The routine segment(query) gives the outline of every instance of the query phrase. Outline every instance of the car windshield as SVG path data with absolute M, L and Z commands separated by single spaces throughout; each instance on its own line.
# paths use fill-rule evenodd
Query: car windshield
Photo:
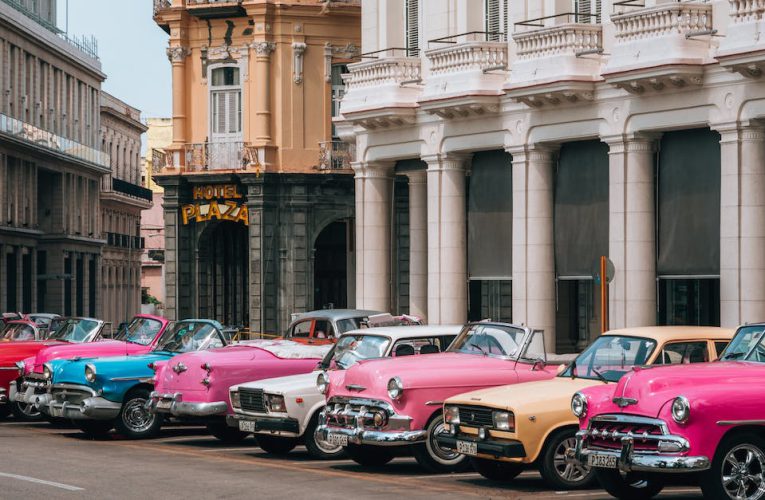
M 765 328 L 761 325 L 754 325 L 740 328 L 728 346 L 720 357 L 720 361 L 743 360 L 761 362 L 765 362 Z
M 37 340 L 35 337 L 35 330 L 30 325 L 22 323 L 9 323 L 3 332 L 3 339 L 9 341 L 28 341 Z
M 365 318 L 363 317 L 357 317 L 355 318 L 351 318 L 336 320 L 337 332 L 338 335 L 353 330 L 359 329 L 361 324 Z
M 90 340 L 100 326 L 99 321 L 83 319 L 72 318 L 62 321 L 57 330 L 49 335 L 49 339 L 61 340 L 71 342 L 82 342 Z
M 322 366 L 330 366 L 331 361 L 335 361 L 336 365 L 342 369 L 346 369 L 360 361 L 366 359 L 380 358 L 384 356 L 390 344 L 390 339 L 386 337 L 374 335 L 346 335 L 341 337 L 322 362 Z
M 159 321 L 147 318 L 137 317 L 132 320 L 126 327 L 122 329 L 116 339 L 147 346 L 154 340 L 162 325 Z
M 656 347 L 656 342 L 651 339 L 627 336 L 607 335 L 598 338 L 574 360 L 570 366 L 558 376 L 581 378 L 614 382 L 618 381 L 623 375 L 635 366 L 641 366 L 645 365 Z
M 189 352 L 224 346 L 225 345 L 219 331 L 214 325 L 204 322 L 182 321 L 176 324 L 165 332 L 159 342 L 155 350 L 175 353 Z
M 454 352 L 484 355 L 498 357 L 518 358 L 522 356 L 523 343 L 526 336 L 526 330 L 508 325 L 484 324 L 479 323 L 470 325 L 464 329 L 449 348 L 448 352 Z

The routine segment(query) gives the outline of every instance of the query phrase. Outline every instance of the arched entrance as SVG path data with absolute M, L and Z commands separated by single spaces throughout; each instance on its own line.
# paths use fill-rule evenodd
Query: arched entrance
M 249 260 L 248 227 L 238 222 L 222 221 L 211 224 L 200 234 L 197 259 L 198 309 L 200 317 L 215 319 L 228 326 L 240 326 L 249 324 Z
M 348 245 L 348 221 L 343 220 L 333 222 L 324 228 L 316 239 L 314 246 L 314 309 L 320 309 L 330 306 L 336 308 L 345 308 L 348 304 Z

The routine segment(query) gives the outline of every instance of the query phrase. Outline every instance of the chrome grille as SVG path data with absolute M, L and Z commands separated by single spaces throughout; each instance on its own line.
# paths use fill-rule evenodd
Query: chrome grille
M 93 396 L 93 395 L 90 391 L 68 388 L 55 388 L 51 391 L 53 400 L 61 402 L 67 402 L 71 404 L 79 404 L 86 399 Z
M 332 426 L 350 428 L 356 428 L 359 424 L 365 428 L 379 428 L 384 427 L 391 414 L 382 402 L 371 400 L 364 400 L 364 402 L 342 398 L 332 398 L 325 407 L 325 416 L 327 424 Z M 375 412 L 384 415 L 383 426 L 376 426 L 374 422 Z
M 657 451 L 659 438 L 666 434 L 661 426 L 657 423 L 636 419 L 632 421 L 623 417 L 618 421 L 614 421 L 595 419 L 591 420 L 588 430 L 590 446 L 603 449 L 622 449 L 621 440 L 624 436 L 634 438 L 634 450 Z
M 493 427 L 493 410 L 481 407 L 465 406 L 458 407 L 460 424 L 469 427 Z
M 261 389 L 255 389 L 239 388 L 240 398 L 241 410 L 258 413 L 267 413 L 264 398 L 264 391 Z

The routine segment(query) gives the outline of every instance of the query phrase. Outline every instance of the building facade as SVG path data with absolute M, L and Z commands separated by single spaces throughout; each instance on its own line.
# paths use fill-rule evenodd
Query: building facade
M 488 317 L 523 323 L 545 331 L 548 350 L 575 351 L 600 332 L 601 309 L 592 272 L 601 255 L 609 257 L 614 266 L 607 309 L 610 328 L 660 324 L 736 325 L 765 318 L 765 265 L 760 247 L 765 235 L 765 134 L 760 122 L 765 113 L 765 88 L 762 84 L 764 11 L 759 3 L 740 0 L 613 2 L 609 0 L 566 1 L 362 0 L 362 59 L 350 66 L 338 134 L 357 145 L 356 196 L 357 307 L 385 309 L 398 300 L 399 289 L 406 288 L 411 312 L 427 317 L 430 323 L 455 323 Z M 402 179 L 408 183 L 408 256 L 400 254 L 387 236 L 397 233 L 399 202 L 393 194 Z M 395 265 L 407 259 L 408 274 L 403 278 Z
M 344 89 L 341 76 L 360 43 L 360 5 L 356 2 L 242 0 L 228 3 L 203 0 L 155 0 L 155 21 L 170 34 L 169 56 L 173 77 L 173 143 L 165 149 L 164 168 L 154 178 L 164 189 L 166 315 L 171 318 L 210 317 L 232 326 L 246 326 L 255 331 L 278 332 L 288 324 L 291 313 L 331 304 L 336 307 L 353 306 L 355 272 L 352 240 L 354 199 L 349 147 L 335 140 L 332 117 Z
M 106 288 L 110 283 L 108 275 L 102 274 L 103 260 L 113 242 L 108 237 L 113 228 L 103 226 L 102 210 L 120 212 L 127 206 L 143 206 L 147 201 L 136 201 L 135 181 L 140 174 L 133 158 L 125 157 L 126 149 L 117 150 L 115 156 L 103 146 L 107 136 L 121 127 L 120 121 L 136 121 L 137 111 L 101 93 L 100 87 L 104 79 L 94 40 L 67 36 L 55 27 L 56 4 L 54 0 L 10 0 L 0 3 L 0 203 L 0 310 L 59 313 L 65 315 L 102 316 Z M 136 310 L 137 304 L 131 310 L 107 319 L 114 322 L 123 321 Z M 135 143 L 141 127 L 125 133 Z M 127 296 L 120 296 L 114 302 L 127 303 Z

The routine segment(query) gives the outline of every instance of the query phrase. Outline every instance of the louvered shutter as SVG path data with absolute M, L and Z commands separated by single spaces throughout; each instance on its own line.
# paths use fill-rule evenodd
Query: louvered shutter
M 601 0 L 575 0 L 575 11 L 582 15 L 577 16 L 577 22 L 582 23 L 600 23 L 601 17 Z M 589 14 L 594 14 L 597 16 L 592 16 Z
M 407 56 L 413 57 L 419 55 L 419 0 L 406 0 L 406 40 Z
M 500 30 L 500 12 L 499 8 L 500 4 L 500 0 L 485 0 L 485 30 L 487 33 L 487 40 L 494 41 L 498 40 L 498 35 L 495 34 L 502 30 Z

